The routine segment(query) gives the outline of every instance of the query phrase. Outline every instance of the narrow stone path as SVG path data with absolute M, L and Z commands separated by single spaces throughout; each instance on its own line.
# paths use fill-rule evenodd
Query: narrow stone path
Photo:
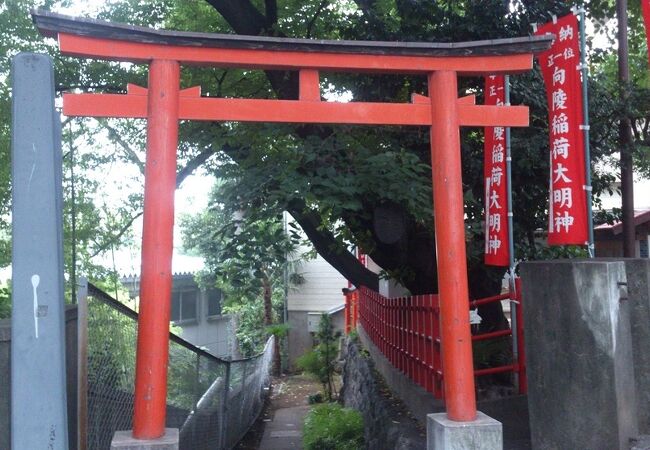
M 259 450 L 279 450 L 302 449 L 302 432 L 304 419 L 309 410 L 308 395 L 317 393 L 320 389 L 320 385 L 309 377 L 305 375 L 292 375 L 274 379 L 270 408 L 264 419 L 264 430 L 261 442 L 259 446 Z
M 309 406 L 295 406 L 287 408 L 281 408 L 275 411 L 274 417 L 271 421 L 266 423 L 263 437 L 260 446 L 260 450 L 277 450 L 302 449 L 302 431 L 304 418 L 309 410 Z

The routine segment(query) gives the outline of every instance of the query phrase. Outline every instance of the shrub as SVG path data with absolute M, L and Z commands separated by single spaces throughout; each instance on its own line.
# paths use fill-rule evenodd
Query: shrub
M 364 429 L 362 416 L 358 411 L 348 408 L 344 408 L 335 403 L 314 406 L 308 414 L 305 420 L 303 439 L 305 450 L 358 450 L 364 448 Z
M 336 369 L 336 362 L 338 355 L 338 347 L 337 343 L 340 337 L 340 332 L 335 332 L 330 316 L 325 313 L 320 317 L 319 330 L 316 336 L 318 343 L 313 350 L 309 351 L 300 357 L 296 362 L 299 368 L 315 376 L 321 383 L 327 400 L 331 401 L 336 394 L 333 381 L 334 373 Z

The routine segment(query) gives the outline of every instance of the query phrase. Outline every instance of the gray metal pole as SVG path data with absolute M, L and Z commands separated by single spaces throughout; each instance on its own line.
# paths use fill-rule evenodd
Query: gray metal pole
M 515 265 L 514 242 L 513 218 L 512 181 L 511 132 L 510 127 L 505 127 L 506 151 L 506 165 L 507 201 L 508 242 L 509 260 L 509 290 L 511 294 L 510 310 L 513 350 L 513 361 L 518 362 L 519 348 L 517 329 L 517 304 L 513 299 L 513 294 L 515 290 L 514 271 Z M 504 78 L 504 101 L 506 106 L 510 106 L 510 86 L 509 77 L 507 74 Z M 519 380 L 517 378 L 517 373 L 515 373 L 515 385 L 518 387 Z
M 12 59 L 12 187 L 12 220 L 13 238 L 12 261 L 13 274 L 12 287 L 12 404 L 11 433 L 13 450 L 39 449 L 68 450 L 65 354 L 63 255 L 62 242 L 62 164 L 60 119 L 54 108 L 54 78 L 51 58 L 44 55 L 21 53 Z
M 588 93 L 588 68 L 586 62 L 586 51 L 585 12 L 584 8 L 579 9 L 580 17 L 580 43 L 581 59 L 582 81 L 583 107 L 583 117 L 584 123 L 582 127 L 584 138 L 585 170 L 585 188 L 587 212 L 588 234 L 588 244 L 587 242 L 589 257 L 592 258 L 595 256 L 592 202 L 591 166 L 590 145 L 589 116 Z
M 86 277 L 80 277 L 77 289 L 78 320 L 77 337 L 77 353 L 78 357 L 77 374 L 77 446 L 78 450 L 87 450 L 88 446 L 88 281 Z

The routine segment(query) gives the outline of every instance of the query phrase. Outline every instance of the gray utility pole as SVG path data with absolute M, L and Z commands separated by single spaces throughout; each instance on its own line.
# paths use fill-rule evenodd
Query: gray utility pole
M 619 135 L 621 182 L 623 234 L 623 252 L 625 257 L 635 257 L 634 196 L 633 191 L 633 163 L 632 159 L 633 145 L 633 139 L 629 114 L 629 90 L 630 84 L 629 75 L 627 31 L 628 27 L 627 12 L 627 0 L 617 0 L 616 7 L 618 26 L 618 74 L 620 89 L 620 100 L 623 106 L 623 114 L 619 123 Z
M 12 59 L 12 200 L 12 229 L 13 233 L 12 270 L 11 427 L 12 450 L 68 450 L 68 442 L 65 362 L 62 225 L 62 186 L 61 122 L 54 108 L 54 78 L 51 58 L 44 55 L 21 53 Z

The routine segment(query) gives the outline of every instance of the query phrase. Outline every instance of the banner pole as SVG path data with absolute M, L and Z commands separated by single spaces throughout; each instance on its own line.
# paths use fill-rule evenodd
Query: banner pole
M 583 119 L 584 123 L 581 127 L 584 137 L 585 169 L 585 188 L 587 212 L 588 238 L 587 246 L 590 259 L 595 256 L 593 219 L 592 204 L 591 164 L 590 147 L 590 133 L 589 120 L 588 97 L 588 68 L 586 63 L 585 10 L 582 6 L 579 10 L 580 24 L 580 43 L 581 61 L 580 68 L 582 72 L 583 115 Z
M 511 299 L 510 308 L 511 323 L 513 350 L 513 362 L 518 363 L 519 345 L 516 332 L 517 328 L 517 304 L 514 300 L 515 285 L 514 276 L 515 261 L 514 248 L 513 217 L 512 182 L 511 132 L 510 127 L 505 127 L 506 167 L 507 203 L 508 244 L 509 270 L 509 290 Z M 504 100 L 505 106 L 510 106 L 510 90 L 509 75 L 504 75 Z M 517 373 L 515 373 L 515 386 L 518 387 L 519 381 L 517 378 Z

